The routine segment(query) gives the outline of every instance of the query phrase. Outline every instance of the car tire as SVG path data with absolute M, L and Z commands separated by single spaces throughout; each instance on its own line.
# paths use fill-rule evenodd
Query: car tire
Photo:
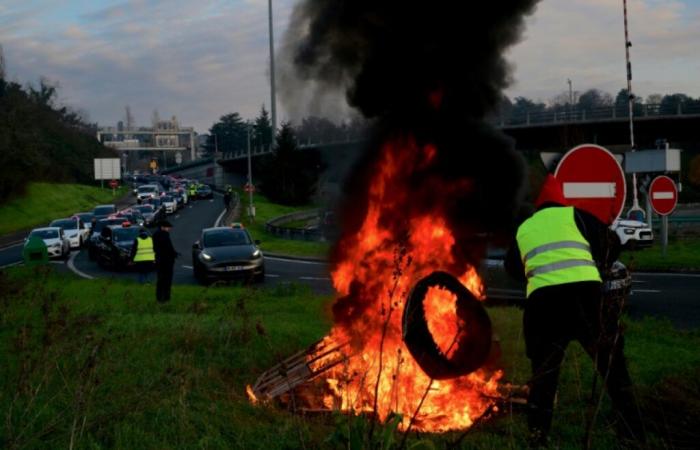
M 263 268 L 263 271 L 261 273 L 254 276 L 254 282 L 257 283 L 264 283 L 265 281 L 265 271 Z
M 204 276 L 201 270 L 198 266 L 197 263 L 193 263 L 193 274 L 195 278 L 199 284 L 206 284 L 206 281 Z

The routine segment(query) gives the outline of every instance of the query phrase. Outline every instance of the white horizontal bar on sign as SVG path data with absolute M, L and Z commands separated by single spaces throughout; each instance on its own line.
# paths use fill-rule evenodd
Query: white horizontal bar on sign
M 564 196 L 569 199 L 578 198 L 614 198 L 616 193 L 616 183 L 600 182 L 564 182 L 563 185 Z
M 666 199 L 670 200 L 674 199 L 674 192 L 670 191 L 660 191 L 658 192 L 653 192 L 652 194 L 652 198 L 656 200 L 666 200 Z

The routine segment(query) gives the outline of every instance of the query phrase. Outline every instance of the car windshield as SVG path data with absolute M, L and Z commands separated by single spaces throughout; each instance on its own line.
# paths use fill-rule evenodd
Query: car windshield
M 35 230 L 30 233 L 30 237 L 37 237 L 41 239 L 55 239 L 59 237 L 58 235 L 58 231 L 56 230 Z
M 94 211 L 94 215 L 99 216 L 108 215 L 114 212 L 115 212 L 115 208 L 111 206 L 98 206 L 100 207 L 96 207 Z
M 118 242 L 133 241 L 137 236 L 139 232 L 139 229 L 135 227 L 130 227 L 126 228 L 114 228 L 112 235 L 114 241 Z
M 137 188 L 139 193 L 151 193 L 156 191 L 156 187 L 154 186 L 141 186 Z
M 141 205 L 143 206 L 134 207 L 134 209 L 135 209 L 143 214 L 146 213 L 153 213 L 154 209 L 153 206 L 149 205 Z
M 69 219 L 62 219 L 58 220 L 52 221 L 50 226 L 63 228 L 65 230 L 73 230 L 78 228 L 78 222 L 77 220 Z
M 169 196 L 164 196 L 160 199 L 164 202 L 171 202 L 173 201 L 173 197 Z
M 251 243 L 249 238 L 246 232 L 242 230 L 227 229 L 225 230 L 217 230 L 206 232 L 203 237 L 203 243 L 205 248 L 216 247 L 240 245 L 250 245 Z
M 74 215 L 79 218 L 85 223 L 89 223 L 91 220 L 93 216 L 93 214 L 91 213 L 79 213 Z

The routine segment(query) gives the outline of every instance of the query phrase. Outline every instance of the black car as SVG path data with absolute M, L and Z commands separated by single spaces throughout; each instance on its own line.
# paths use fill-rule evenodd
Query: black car
M 117 212 L 117 209 L 115 205 L 111 204 L 112 205 L 98 205 L 93 211 L 93 223 L 98 220 L 103 219 Z
M 132 210 L 137 211 L 143 216 L 145 226 L 153 226 L 159 221 L 163 219 L 163 218 L 158 212 L 153 205 L 146 204 L 144 205 L 137 205 L 132 207 Z
M 145 226 L 145 219 L 143 215 L 139 211 L 132 208 L 128 208 L 130 209 L 123 210 L 117 213 L 115 217 L 122 218 L 128 222 L 132 225 L 137 226 Z
M 202 232 L 200 240 L 194 243 L 192 250 L 193 269 L 195 278 L 201 283 L 216 280 L 231 280 L 236 279 L 260 282 L 264 281 L 265 271 L 263 254 L 258 247 L 260 241 L 253 241 L 250 235 L 246 229 L 236 229 L 227 227 L 206 228 Z
M 199 185 L 196 190 L 196 197 L 199 199 L 203 199 L 207 198 L 209 199 L 213 198 L 213 192 L 211 188 L 207 185 Z
M 158 220 L 163 220 L 166 216 L 166 211 L 164 206 L 162 202 L 159 198 L 153 198 L 145 201 L 144 204 L 148 205 L 152 205 L 154 209 L 154 213 Z
M 126 219 L 122 218 L 113 217 L 99 220 L 94 223 L 91 232 L 90 238 L 88 241 L 88 255 L 91 260 L 96 260 L 97 256 L 97 248 L 99 239 L 103 230 L 104 229 L 110 226 L 119 225 L 123 225 Z
M 96 262 L 102 267 L 108 267 L 117 270 L 122 270 L 127 268 L 131 262 L 131 254 L 134 242 L 139 233 L 139 227 L 135 226 L 112 225 L 103 228 L 100 233 L 96 241 Z

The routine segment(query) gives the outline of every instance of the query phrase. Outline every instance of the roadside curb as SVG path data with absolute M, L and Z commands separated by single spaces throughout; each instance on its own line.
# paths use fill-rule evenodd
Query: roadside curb
M 323 263 L 329 263 L 329 260 L 326 258 L 299 256 L 283 254 L 272 253 L 263 251 L 264 256 L 266 257 L 296 261 L 312 262 Z

